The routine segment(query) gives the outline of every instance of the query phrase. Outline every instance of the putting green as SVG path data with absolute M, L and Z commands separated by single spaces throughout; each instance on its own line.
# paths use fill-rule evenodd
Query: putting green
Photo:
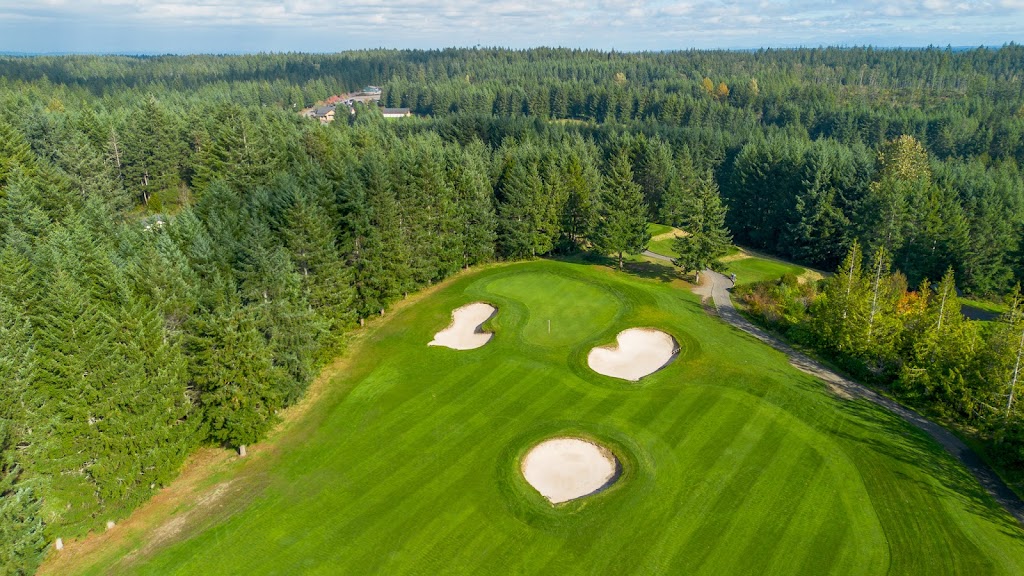
M 990 499 L 969 474 L 920 431 L 869 403 L 832 398 L 818 381 L 791 368 L 782 355 L 704 314 L 694 296 L 657 281 L 632 278 L 604 268 L 543 261 L 494 267 L 462 277 L 369 330 L 351 350 L 352 363 L 308 413 L 279 436 L 273 456 L 233 480 L 245 489 L 201 522 L 189 524 L 164 544 L 144 551 L 149 534 L 90 557 L 85 572 L 176 574 L 883 574 L 1024 574 L 1024 530 Z M 553 507 L 520 475 L 521 458 L 539 441 L 556 436 L 580 437 L 606 445 L 621 461 L 621 477 L 605 491 Z M 684 349 L 675 362 L 637 383 L 626 383 L 592 373 L 586 366 L 586 351 L 632 326 L 654 327 L 675 335 Z M 467 352 L 424 346 L 458 306 L 475 301 L 493 302 L 500 312 L 484 326 L 496 334 L 488 346 Z

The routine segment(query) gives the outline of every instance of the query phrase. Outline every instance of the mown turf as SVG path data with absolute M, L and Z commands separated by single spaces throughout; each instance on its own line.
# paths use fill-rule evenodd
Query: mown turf
M 772 259 L 753 256 L 726 262 L 726 274 L 736 273 L 736 281 L 738 285 L 755 283 L 766 280 L 775 280 L 787 274 L 799 276 L 807 271 L 801 266 Z
M 652 237 L 657 236 L 671 232 L 675 229 L 671 226 L 663 224 L 652 223 L 648 223 L 648 232 Z
M 921 432 L 869 403 L 834 399 L 817 380 L 791 369 L 782 355 L 706 315 L 693 296 L 659 282 L 631 278 L 605 268 L 545 261 L 492 268 L 460 279 L 377 327 L 353 352 L 360 356 L 305 418 L 282 436 L 278 460 L 261 479 L 262 490 L 243 508 L 211 525 L 185 530 L 176 542 L 130 559 L 104 558 L 91 572 L 182 574 L 1024 574 L 1024 531 L 984 493 L 970 475 Z M 554 508 L 524 483 L 517 462 L 536 441 L 565 433 L 589 437 L 610 447 L 622 461 L 623 475 L 611 489 Z M 675 363 L 635 385 L 600 376 L 587 369 L 584 356 L 593 345 L 611 343 L 620 330 L 635 326 L 657 327 L 674 335 L 683 348 Z M 452 308 L 482 299 L 500 310 L 487 326 L 497 334 L 483 349 L 461 352 L 425 346 L 435 332 L 448 325 Z
M 679 253 L 675 250 L 674 246 L 675 238 L 667 238 L 660 240 L 653 240 L 649 242 L 647 249 L 655 253 L 675 258 L 679 257 Z

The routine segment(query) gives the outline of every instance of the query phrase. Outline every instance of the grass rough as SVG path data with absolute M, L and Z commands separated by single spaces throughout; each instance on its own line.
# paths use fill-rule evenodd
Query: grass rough
M 492 268 L 461 277 L 372 329 L 350 353 L 357 355 L 306 416 L 280 435 L 276 459 L 259 474 L 259 488 L 227 514 L 183 529 L 180 538 L 143 555 L 97 557 L 84 573 L 205 574 L 270 573 L 337 574 L 613 574 L 1024 574 L 1024 530 L 984 492 L 971 475 L 922 432 L 870 403 L 833 398 L 819 381 L 790 367 L 783 355 L 705 314 L 694 296 L 661 281 L 631 277 L 599 266 L 540 261 Z M 609 447 L 620 459 L 623 475 L 607 491 L 553 507 L 518 473 L 522 457 L 536 442 L 555 436 L 581 437 Z M 601 376 L 586 368 L 586 353 L 595 345 L 612 341 L 620 330 L 637 326 L 655 327 L 673 335 L 682 346 L 673 364 L 635 384 Z M 500 312 L 483 327 L 496 335 L 486 347 L 464 352 L 425 346 L 458 306 L 475 301 L 493 302 Z

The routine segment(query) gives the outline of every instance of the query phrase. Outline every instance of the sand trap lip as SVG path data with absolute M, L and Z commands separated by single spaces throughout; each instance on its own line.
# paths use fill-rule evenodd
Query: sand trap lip
M 594 347 L 588 355 L 588 364 L 594 371 L 604 375 L 631 381 L 636 381 L 663 368 L 673 360 L 680 350 L 678 344 L 672 336 L 662 331 L 648 328 L 632 328 L 620 332 L 617 336 L 615 346 Z
M 571 437 L 560 437 L 546 440 L 533 447 L 522 461 L 521 470 L 527 482 L 554 505 L 596 493 L 611 485 L 617 479 L 620 468 L 616 457 L 607 449 L 589 441 Z
M 437 333 L 428 346 L 442 346 L 458 350 L 468 350 L 481 347 L 488 343 L 493 336 L 493 333 L 483 332 L 479 327 L 498 311 L 495 307 L 489 304 L 481 302 L 475 302 L 456 309 L 452 312 L 452 323 L 445 329 Z

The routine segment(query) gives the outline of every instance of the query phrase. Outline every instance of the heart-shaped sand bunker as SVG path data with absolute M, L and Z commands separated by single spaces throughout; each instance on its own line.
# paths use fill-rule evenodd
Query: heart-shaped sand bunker
M 527 482 L 553 504 L 559 504 L 598 492 L 613 483 L 617 476 L 618 468 L 618 461 L 610 451 L 591 442 L 576 438 L 565 437 L 549 439 L 537 445 L 528 452 L 522 463 L 522 472 Z
M 452 312 L 452 323 L 445 329 L 437 333 L 428 346 L 442 346 L 458 350 L 468 350 L 481 347 L 488 343 L 493 336 L 493 333 L 483 332 L 479 327 L 496 313 L 497 309 L 489 304 L 478 302 L 460 307 Z
M 616 346 L 598 347 L 592 349 L 588 356 L 588 365 L 595 371 L 601 374 L 617 378 L 634 381 L 655 372 L 670 363 L 675 357 L 679 349 L 678 343 L 672 336 L 662 331 L 646 328 L 632 328 L 618 333 Z

